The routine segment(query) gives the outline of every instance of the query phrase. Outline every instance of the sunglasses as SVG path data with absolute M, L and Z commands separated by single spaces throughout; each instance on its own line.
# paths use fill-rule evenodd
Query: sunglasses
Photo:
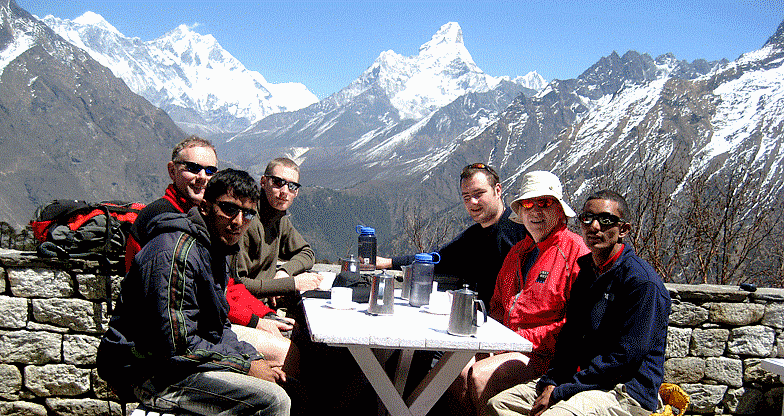
M 278 188 L 282 188 L 283 186 L 287 186 L 290 191 L 293 192 L 297 191 L 301 184 L 296 182 L 286 180 L 282 178 L 276 176 L 270 175 L 264 175 L 270 179 L 274 187 Z
M 620 223 L 626 223 L 626 221 L 615 215 L 605 212 L 596 214 L 587 212 L 583 212 L 577 216 L 581 223 L 585 225 L 590 225 L 596 220 L 602 226 L 611 226 Z
M 525 199 L 520 202 L 520 206 L 526 209 L 532 209 L 535 205 L 543 209 L 548 208 L 554 204 L 555 200 L 551 198 L 546 198 L 542 199 Z
M 252 220 L 258 213 L 253 209 L 247 208 L 243 208 L 236 204 L 230 202 L 224 201 L 217 201 L 217 205 L 224 214 L 230 218 L 235 218 L 238 213 L 242 212 L 244 220 Z
M 177 161 L 178 164 L 184 165 L 187 171 L 193 174 L 199 174 L 204 169 L 206 176 L 212 176 L 217 172 L 218 168 L 214 166 L 203 166 L 197 163 L 188 161 Z
M 488 165 L 484 163 L 474 163 L 464 167 L 460 175 L 461 179 L 465 179 L 469 177 L 473 173 L 472 170 L 484 170 L 492 175 L 497 182 L 501 181 L 500 180 L 498 175 L 493 168 Z

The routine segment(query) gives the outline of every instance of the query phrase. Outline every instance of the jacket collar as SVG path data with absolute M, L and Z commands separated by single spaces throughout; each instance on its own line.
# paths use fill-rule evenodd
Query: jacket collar
M 258 203 L 259 219 L 263 224 L 267 225 L 271 224 L 275 222 L 286 215 L 288 211 L 281 211 L 274 208 L 270 205 L 265 192 L 263 191 Z
M 166 188 L 163 198 L 167 200 L 177 209 L 181 212 L 185 213 L 193 206 L 190 201 L 178 192 L 173 183 Z

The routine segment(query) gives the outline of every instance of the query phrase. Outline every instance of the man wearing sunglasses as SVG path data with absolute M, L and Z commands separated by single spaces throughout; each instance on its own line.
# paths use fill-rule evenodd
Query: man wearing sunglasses
M 442 259 L 435 267 L 435 274 L 458 277 L 465 283 L 469 283 L 487 305 L 493 293 L 496 279 L 504 259 L 511 247 L 528 235 L 524 226 L 509 220 L 512 211 L 503 203 L 502 188 L 499 176 L 493 168 L 484 163 L 474 163 L 463 168 L 460 174 L 460 189 L 463 203 L 466 211 L 475 223 L 437 251 Z M 402 265 L 411 264 L 414 260 L 414 254 L 389 258 L 377 257 L 377 268 L 398 268 Z
M 163 197 L 146 206 L 140 213 L 131 228 L 126 246 L 125 267 L 128 272 L 134 256 L 149 239 L 145 228 L 152 218 L 164 212 L 185 212 L 202 201 L 205 187 L 208 181 L 217 170 L 217 157 L 215 149 L 209 141 L 196 136 L 190 136 L 176 145 L 172 152 L 172 157 L 166 167 L 172 182 L 166 189 Z
M 286 158 L 277 158 L 268 163 L 260 182 L 263 194 L 258 203 L 258 217 L 252 222 L 248 231 L 239 244 L 241 248 L 232 261 L 233 274 L 258 298 L 268 298 L 274 308 L 277 297 L 292 294 L 317 288 L 322 279 L 317 273 L 305 272 L 313 266 L 315 258 L 314 252 L 309 244 L 295 228 L 287 215 L 287 209 L 291 206 L 298 194 L 299 186 L 299 167 L 293 160 Z
M 580 272 L 573 286 L 565 323 L 559 335 L 550 369 L 539 380 L 517 385 L 493 397 L 488 404 L 488 412 L 497 415 L 605 415 L 638 415 L 661 411 L 657 394 L 663 378 L 667 332 L 671 303 L 670 296 L 661 279 L 651 266 L 635 254 L 634 249 L 623 241 L 631 230 L 626 200 L 616 192 L 606 190 L 595 193 L 588 198 L 578 219 L 590 253 L 579 259 Z
M 151 239 L 134 258 L 129 272 L 122 283 L 116 311 L 98 348 L 98 367 L 101 377 L 122 390 L 132 390 L 136 398 L 145 405 L 163 410 L 182 410 L 196 414 L 257 415 L 290 415 L 291 399 L 277 383 L 286 382 L 285 373 L 269 365 L 251 344 L 238 340 L 228 321 L 229 307 L 225 294 L 229 274 L 227 257 L 238 250 L 238 242 L 255 216 L 255 208 L 260 195 L 259 188 L 250 175 L 243 171 L 228 169 L 214 174 L 204 189 L 202 202 L 186 213 L 164 213 L 153 218 L 147 228 Z

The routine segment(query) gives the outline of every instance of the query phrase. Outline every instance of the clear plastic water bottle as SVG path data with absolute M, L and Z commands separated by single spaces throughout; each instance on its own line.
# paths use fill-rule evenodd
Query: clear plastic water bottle
M 409 296 L 409 305 L 416 307 L 420 307 L 429 304 L 430 293 L 432 293 L 434 273 L 434 265 L 440 262 L 440 255 L 436 252 L 430 253 L 420 253 L 415 255 L 415 260 L 411 266 L 411 280 L 412 284 Z
M 358 242 L 359 271 L 376 271 L 377 241 L 374 228 L 358 225 L 355 230 L 359 233 Z

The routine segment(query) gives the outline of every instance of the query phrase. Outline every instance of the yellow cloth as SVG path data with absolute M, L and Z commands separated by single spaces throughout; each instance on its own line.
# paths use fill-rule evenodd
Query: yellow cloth
M 686 409 L 690 401 L 689 395 L 677 385 L 669 383 L 663 383 L 660 388 L 659 393 L 665 406 L 662 412 L 650 414 L 653 416 L 667 416 L 682 415 Z M 677 409 L 677 413 L 673 411 L 673 408 Z

